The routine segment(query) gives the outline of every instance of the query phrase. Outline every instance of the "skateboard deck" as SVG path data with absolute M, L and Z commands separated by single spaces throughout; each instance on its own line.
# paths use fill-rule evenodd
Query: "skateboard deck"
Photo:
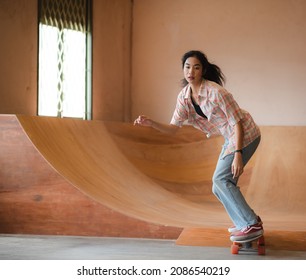
M 231 253 L 234 254 L 240 254 L 238 253 L 243 252 L 250 253 L 248 252 L 256 253 L 259 255 L 265 255 L 265 240 L 263 235 L 261 235 L 254 238 L 251 238 L 247 240 L 241 241 L 234 241 L 232 245 L 231 246 Z

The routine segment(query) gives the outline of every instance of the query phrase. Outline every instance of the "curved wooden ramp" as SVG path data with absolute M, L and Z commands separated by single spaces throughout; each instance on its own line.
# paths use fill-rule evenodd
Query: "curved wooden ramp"
M 0 115 L 0 223 L 0 233 L 15 234 L 64 235 L 99 236 L 122 237 L 157 238 L 177 239 L 182 229 L 139 220 L 120 213 L 99 203 L 81 192 L 56 171 L 41 155 L 30 140 L 17 119 L 15 115 Z
M 178 227 L 197 226 L 216 227 L 223 227 L 230 223 L 223 210 L 217 201 L 208 200 L 205 204 L 196 203 L 185 199 L 172 192 L 167 190 L 136 167 L 122 152 L 129 149 L 128 145 L 129 139 L 125 143 L 115 142 L 107 127 L 121 125 L 113 123 L 106 124 L 100 121 L 85 121 L 70 119 L 18 116 L 19 121 L 32 142 L 47 161 L 64 177 L 81 191 L 95 200 L 108 207 L 131 217 L 159 224 Z M 126 133 L 131 136 L 138 132 L 143 133 L 140 128 L 136 128 L 128 125 L 130 130 Z M 188 145 L 188 143 L 180 143 L 179 137 L 171 139 L 178 144 L 168 144 L 173 147 Z M 165 137 L 161 135 L 155 135 L 156 138 Z M 122 150 L 118 149 L 119 144 Z
M 39 117 L 17 116 L 22 127 L 33 144 L 53 168 L 83 193 L 107 208 L 142 221 L 177 228 L 186 228 L 187 240 L 177 243 L 188 244 L 191 232 L 196 231 L 201 238 L 204 229 L 211 229 L 224 239 L 228 237 L 223 229 L 232 224 L 222 208 L 211 192 L 211 179 L 217 158 L 223 141 L 220 137 L 209 139 L 204 138 L 200 132 L 185 126 L 175 137 L 164 135 L 151 129 L 120 123 Z M 306 242 L 302 237 L 306 231 L 306 176 L 305 167 L 306 151 L 305 147 L 306 127 L 262 127 L 262 142 L 254 158 L 250 161 L 240 182 L 243 192 L 255 211 L 263 218 L 266 231 L 283 231 L 299 233 L 300 242 Z M 200 240 L 194 245 L 202 245 Z
M 265 218 L 265 228 L 270 229 L 306 230 L 306 205 L 304 201 L 306 197 L 306 150 L 305 146 L 306 140 L 306 127 L 287 127 L 268 126 L 261 127 L 262 141 L 254 156 L 248 164 L 243 175 L 239 180 L 239 184 L 247 200 L 257 213 Z M 133 136 L 127 137 L 128 133 L 121 128 L 116 130 L 116 126 L 110 125 L 110 135 L 115 135 L 115 139 L 122 151 L 139 170 L 156 181 L 160 185 L 183 198 L 197 203 L 212 212 L 219 211 L 218 203 L 211 192 L 211 179 L 219 152 L 223 142 L 221 138 L 203 139 L 202 134 L 192 129 L 183 131 L 179 139 L 184 139 L 179 143 L 164 135 L 160 134 L 158 139 L 151 140 L 153 135 L 157 136 L 156 132 L 149 130 L 140 132 L 130 127 L 127 128 Z

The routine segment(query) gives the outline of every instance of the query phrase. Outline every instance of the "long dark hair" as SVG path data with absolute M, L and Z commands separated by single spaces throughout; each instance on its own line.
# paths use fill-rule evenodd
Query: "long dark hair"
M 191 57 L 196 57 L 200 62 L 202 66 L 203 71 L 202 73 L 202 77 L 206 80 L 208 80 L 213 81 L 222 86 L 225 82 L 225 77 L 220 68 L 216 65 L 209 62 L 206 56 L 203 52 L 195 50 L 192 50 L 185 53 L 182 58 L 182 68 L 184 68 L 185 63 L 188 58 Z M 182 85 L 185 87 L 188 83 L 185 78 L 182 81 Z

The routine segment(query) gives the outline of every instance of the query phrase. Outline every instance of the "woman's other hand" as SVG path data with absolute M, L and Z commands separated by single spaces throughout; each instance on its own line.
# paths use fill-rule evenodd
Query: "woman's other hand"
M 241 153 L 235 153 L 234 159 L 231 168 L 232 166 L 232 170 L 233 178 L 237 178 L 243 173 L 244 169 L 243 160 L 242 162 L 242 157 Z

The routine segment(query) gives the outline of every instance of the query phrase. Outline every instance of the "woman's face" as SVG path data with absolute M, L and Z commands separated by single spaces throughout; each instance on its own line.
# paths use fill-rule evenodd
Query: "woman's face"
M 185 62 L 183 70 L 184 72 L 184 77 L 190 85 L 191 84 L 196 85 L 201 83 L 202 81 L 202 76 L 203 68 L 199 60 L 195 57 L 189 57 Z

